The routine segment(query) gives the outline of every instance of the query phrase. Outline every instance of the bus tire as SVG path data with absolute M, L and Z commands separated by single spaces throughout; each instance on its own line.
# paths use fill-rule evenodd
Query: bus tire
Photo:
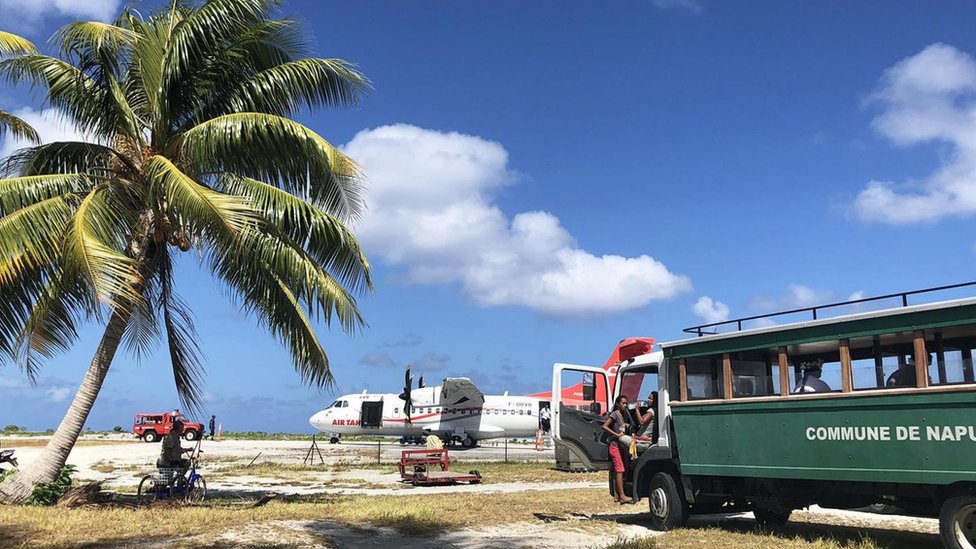
M 944 547 L 948 549 L 971 549 L 976 547 L 976 495 L 966 494 L 947 499 L 942 505 L 939 518 L 940 524 L 940 533 Z
M 650 492 L 648 496 L 652 526 L 655 530 L 664 531 L 670 530 L 684 525 L 688 518 L 688 508 L 673 476 L 663 472 L 653 474 L 650 484 Z
M 760 526 L 773 528 L 780 527 L 786 524 L 790 517 L 792 510 L 787 510 L 783 511 L 766 509 L 757 507 L 753 511 L 756 521 Z

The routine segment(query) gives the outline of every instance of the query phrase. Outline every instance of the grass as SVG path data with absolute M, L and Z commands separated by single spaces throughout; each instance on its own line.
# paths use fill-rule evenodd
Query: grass
M 320 520 L 325 518 L 355 526 L 365 525 L 392 528 L 405 535 L 429 537 L 457 528 L 494 525 L 537 520 L 536 513 L 555 514 L 620 511 L 601 490 L 563 490 L 547 492 L 543 498 L 536 493 L 492 494 L 443 494 L 436 496 L 347 496 L 296 500 L 292 502 L 274 502 L 259 508 L 233 508 L 217 505 L 139 509 L 70 509 L 23 507 L 0 507 L 0 539 L 4 539 L 4 547 L 59 547 L 83 542 L 93 544 L 123 543 L 143 539 L 146 525 L 152 524 L 153 537 L 176 537 L 186 532 L 186 524 L 193 524 L 196 531 L 211 539 L 229 529 L 281 520 Z
M 283 499 L 258 508 L 235 507 L 219 501 L 200 506 L 123 509 L 0 507 L 0 537 L 3 547 L 48 548 L 83 544 L 87 547 L 148 541 L 162 546 L 193 547 L 223 543 L 228 533 L 259 530 L 273 537 L 279 528 L 285 535 L 290 530 L 279 521 L 338 522 L 368 534 L 371 527 L 391 528 L 404 535 L 432 539 L 446 532 L 545 521 L 559 530 L 609 532 L 608 523 L 645 524 L 644 506 L 623 508 L 613 503 L 603 489 L 576 489 L 539 492 L 389 496 L 323 496 Z M 737 517 L 692 519 L 691 527 L 671 531 L 657 537 L 620 538 L 607 545 L 593 546 L 599 549 L 735 549 L 746 546 L 761 549 L 919 549 L 940 547 L 937 535 L 824 524 L 818 517 L 803 517 L 774 532 L 757 531 L 754 520 Z M 185 536 L 187 524 L 193 524 L 194 536 Z M 284 546 L 302 546 L 308 542 L 287 541 Z M 152 534 L 145 534 L 145 526 L 152 524 Z M 328 537 L 327 525 L 317 531 Z

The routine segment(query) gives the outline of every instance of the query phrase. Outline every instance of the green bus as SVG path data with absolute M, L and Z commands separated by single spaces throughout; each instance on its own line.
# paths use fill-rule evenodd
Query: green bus
M 648 498 L 651 522 L 658 530 L 682 526 L 690 514 L 752 511 L 758 521 L 772 525 L 785 523 L 793 510 L 813 505 L 834 508 L 856 508 L 878 503 L 898 506 L 908 514 L 939 517 L 944 546 L 973 549 L 976 538 L 976 391 L 972 357 L 976 342 L 976 297 L 910 305 L 917 295 L 976 284 L 969 283 L 781 312 L 686 329 L 695 337 L 661 344 L 661 350 L 628 359 L 612 370 L 556 363 L 553 378 L 553 432 L 558 460 L 563 468 L 608 468 L 607 443 L 601 442 L 602 424 L 616 395 L 625 395 L 632 404 L 656 390 L 655 420 L 645 428 L 651 442 L 638 445 L 638 455 L 630 460 L 625 475 L 624 498 Z M 563 388 L 579 382 L 585 386 L 574 402 L 562 402 Z M 897 307 L 865 311 L 873 300 L 900 299 Z M 774 324 L 777 318 L 813 314 L 811 319 Z M 824 313 L 844 309 L 848 314 L 824 318 Z

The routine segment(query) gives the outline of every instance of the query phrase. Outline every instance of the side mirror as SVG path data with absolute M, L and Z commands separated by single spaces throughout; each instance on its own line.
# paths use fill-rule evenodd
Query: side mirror
M 596 385 L 595 376 L 591 374 L 586 374 L 583 379 L 582 385 L 582 396 L 583 400 L 595 400 L 596 392 Z

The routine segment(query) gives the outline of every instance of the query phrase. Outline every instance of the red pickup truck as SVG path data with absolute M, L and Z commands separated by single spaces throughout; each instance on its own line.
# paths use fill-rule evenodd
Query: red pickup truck
M 137 437 L 149 443 L 155 442 L 171 432 L 174 419 L 178 419 L 184 423 L 184 429 L 183 436 L 186 440 L 191 441 L 199 439 L 204 431 L 204 427 L 202 423 L 188 421 L 181 415 L 176 415 L 168 413 L 137 413 L 134 419 L 132 431 Z

